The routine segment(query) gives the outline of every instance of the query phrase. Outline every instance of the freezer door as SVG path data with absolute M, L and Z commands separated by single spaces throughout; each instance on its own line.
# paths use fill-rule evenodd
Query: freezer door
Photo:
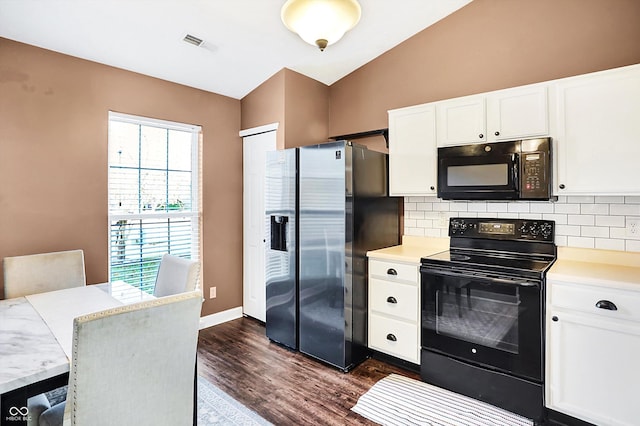
M 345 339 L 345 247 L 346 235 L 345 216 L 346 212 L 345 151 L 345 143 L 329 143 L 321 145 L 300 148 L 299 201 L 300 252 L 299 257 L 299 305 L 300 309 L 299 326 L 299 345 L 300 351 L 340 368 L 346 368 Z
M 265 194 L 265 227 L 267 231 L 265 248 L 266 270 L 266 334 L 269 339 L 294 349 L 298 348 L 297 329 L 297 317 L 296 236 L 297 219 L 296 214 L 296 149 L 267 152 Z

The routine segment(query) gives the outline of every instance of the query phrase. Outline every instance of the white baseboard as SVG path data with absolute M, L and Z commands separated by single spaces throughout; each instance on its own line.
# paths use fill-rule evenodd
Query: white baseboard
M 200 323 L 199 328 L 200 330 L 230 321 L 236 319 L 243 317 L 243 311 L 242 306 L 230 309 L 220 312 L 213 314 L 208 315 L 200 318 Z

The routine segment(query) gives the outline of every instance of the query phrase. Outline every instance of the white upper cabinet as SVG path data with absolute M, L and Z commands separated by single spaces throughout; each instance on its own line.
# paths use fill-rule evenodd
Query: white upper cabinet
M 640 195 L 640 179 L 638 179 L 638 167 L 640 155 L 640 65 L 631 66 L 564 79 L 556 82 L 558 117 L 558 129 L 555 147 L 557 151 L 557 195 L 583 194 L 598 195 Z
M 390 189 L 391 195 L 435 195 L 437 186 L 437 147 L 452 145 L 493 142 L 551 136 L 553 140 L 554 174 L 554 195 L 640 195 L 640 180 L 637 172 L 640 156 L 640 64 L 594 73 L 447 100 L 389 111 L 389 133 Z
M 549 113 L 547 87 L 542 84 L 519 87 L 443 101 L 437 104 L 437 136 L 438 146 L 444 146 L 471 143 L 492 142 L 544 136 L 549 135 Z
M 476 95 L 444 101 L 437 103 L 437 145 L 441 146 L 471 143 L 486 142 L 486 109 L 485 96 L 481 95 Z
M 542 85 L 534 85 L 494 92 L 487 95 L 487 129 L 489 141 L 514 140 L 549 135 L 549 116 L 547 88 Z
M 435 195 L 437 184 L 437 157 L 435 123 L 435 107 L 432 103 L 389 111 L 389 174 L 390 196 L 408 196 Z

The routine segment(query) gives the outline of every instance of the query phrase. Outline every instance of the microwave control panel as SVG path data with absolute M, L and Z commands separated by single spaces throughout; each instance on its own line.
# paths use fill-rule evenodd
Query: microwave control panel
M 537 152 L 524 152 L 521 154 L 520 163 L 521 178 L 520 185 L 520 197 L 523 199 L 529 199 L 544 198 L 548 197 L 550 184 L 547 172 L 548 168 L 547 164 L 548 160 L 546 152 L 539 151 Z

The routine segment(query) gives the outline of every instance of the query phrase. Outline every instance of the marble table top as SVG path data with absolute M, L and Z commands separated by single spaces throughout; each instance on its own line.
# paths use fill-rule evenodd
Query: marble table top
M 123 282 L 114 282 L 105 284 L 85 286 L 0 301 L 0 394 L 68 372 L 71 355 L 71 342 L 74 318 L 84 314 L 98 311 L 123 304 L 133 303 L 155 298 Z
M 69 371 L 69 360 L 52 332 L 35 309 L 24 297 L 0 301 L 0 393 L 4 393 L 20 387 L 59 375 Z
M 122 305 L 122 303 L 104 291 L 94 286 L 72 288 L 56 291 L 25 296 L 27 300 L 35 309 L 52 332 L 69 360 L 72 356 L 73 328 L 73 319 L 80 316 Z

